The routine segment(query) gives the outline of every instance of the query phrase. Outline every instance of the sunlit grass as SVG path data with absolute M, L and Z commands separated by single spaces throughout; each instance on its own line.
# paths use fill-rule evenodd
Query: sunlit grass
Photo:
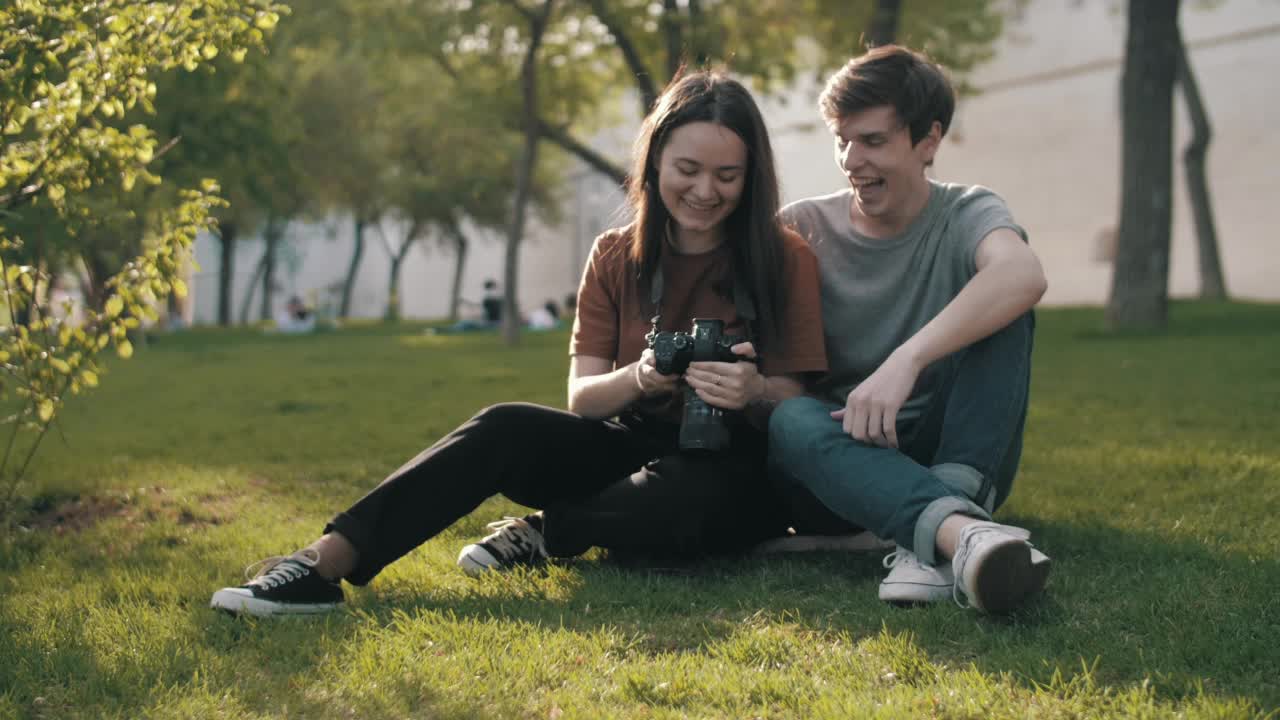
M 688 577 L 619 569 L 597 554 L 545 569 L 470 580 L 452 565 L 458 548 L 515 505 L 495 499 L 385 572 L 367 589 L 349 590 L 350 608 L 324 618 L 239 621 L 207 610 L 208 596 L 259 557 L 287 552 L 317 534 L 326 520 L 414 453 L 486 404 L 512 399 L 563 404 L 566 334 L 527 335 L 520 349 L 508 349 L 493 335 L 425 336 L 420 326 L 370 326 L 307 338 L 209 331 L 162 337 L 130 361 L 114 364 L 96 394 L 72 402 L 43 452 L 23 493 L 27 527 L 0 542 L 0 717 L 410 717 L 717 718 L 1258 717 L 1280 708 L 1280 560 L 1280 435 L 1280 306 L 1179 304 L 1168 335 L 1115 337 L 1102 334 L 1096 310 L 1041 312 L 1025 462 L 1004 519 L 1030 527 L 1056 564 L 1046 597 L 1010 618 L 986 618 L 950 605 L 903 611 L 878 603 L 879 557 L 820 555 L 715 561 Z

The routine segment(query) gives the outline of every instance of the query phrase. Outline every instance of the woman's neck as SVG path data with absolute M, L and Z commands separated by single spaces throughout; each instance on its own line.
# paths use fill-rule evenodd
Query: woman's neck
M 676 254 L 685 255 L 692 255 L 703 254 L 714 250 L 720 246 L 724 240 L 723 226 L 719 226 L 706 231 L 694 231 L 681 228 L 672 224 L 668 224 L 665 235 L 668 245 Z

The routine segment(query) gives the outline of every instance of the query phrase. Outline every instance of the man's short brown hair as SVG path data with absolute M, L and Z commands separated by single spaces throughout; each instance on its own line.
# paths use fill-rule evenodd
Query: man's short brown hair
M 942 69 L 919 53 L 897 45 L 885 45 L 873 49 L 851 60 L 830 78 L 819 100 L 821 112 L 827 120 L 834 121 L 851 114 L 882 105 L 893 106 L 900 120 L 909 130 L 913 146 L 926 136 L 935 121 L 940 123 L 942 136 L 946 134 L 952 119 L 956 101 L 954 89 Z

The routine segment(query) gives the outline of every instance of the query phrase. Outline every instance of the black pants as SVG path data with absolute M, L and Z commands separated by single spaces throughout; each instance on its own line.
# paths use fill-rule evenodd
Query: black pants
M 734 552 L 786 532 L 784 505 L 772 493 L 766 471 L 764 434 L 744 426 L 735 427 L 731 449 L 715 454 L 682 454 L 676 451 L 676 426 L 633 416 L 618 422 L 587 419 L 571 413 L 532 404 L 508 403 L 486 408 L 386 478 L 380 485 L 330 522 L 324 532 L 338 531 L 359 550 L 358 565 L 346 579 L 357 586 L 367 584 L 378 572 L 499 493 L 520 504 L 544 510 L 544 537 L 551 555 L 571 557 L 595 545 L 624 553 L 654 553 L 671 556 Z

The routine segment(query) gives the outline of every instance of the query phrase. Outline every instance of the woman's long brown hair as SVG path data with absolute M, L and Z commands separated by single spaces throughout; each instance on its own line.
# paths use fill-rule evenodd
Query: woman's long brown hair
M 636 214 L 627 255 L 637 269 L 637 290 L 641 307 L 649 307 L 649 289 L 660 260 L 667 224 L 672 219 L 660 196 L 658 178 L 659 158 L 672 131 L 688 123 L 709 122 L 724 126 L 737 134 L 747 148 L 748 160 L 744 190 L 736 209 L 725 219 L 725 237 L 731 252 L 733 271 L 732 282 L 743 282 L 755 307 L 758 326 L 767 338 L 778 338 L 786 289 L 783 268 L 783 230 L 777 215 L 780 203 L 775 165 L 767 130 L 755 101 L 743 85 L 717 72 L 707 71 L 675 76 L 644 121 L 634 147 L 633 169 L 628 180 L 628 201 Z

